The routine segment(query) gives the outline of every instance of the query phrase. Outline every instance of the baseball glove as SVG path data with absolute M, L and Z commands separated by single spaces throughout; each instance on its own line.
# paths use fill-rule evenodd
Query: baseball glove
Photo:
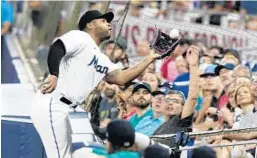
M 156 34 L 155 38 L 151 44 L 150 47 L 156 51 L 156 53 L 160 54 L 162 56 L 158 59 L 162 59 L 167 57 L 171 55 L 171 54 L 181 41 L 181 37 L 180 37 L 173 39 L 168 35 L 164 33 L 159 30 L 158 29 L 157 36 Z

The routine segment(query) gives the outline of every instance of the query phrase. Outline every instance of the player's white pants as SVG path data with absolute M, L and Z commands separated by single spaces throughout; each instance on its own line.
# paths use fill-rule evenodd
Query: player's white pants
M 45 94 L 37 93 L 32 110 L 31 118 L 35 127 L 40 135 L 42 141 L 48 158 L 71 158 L 71 154 L 72 152 L 71 148 L 72 142 L 71 136 L 72 132 L 71 127 L 68 116 L 69 110 L 69 106 L 63 103 L 56 97 L 54 97 L 50 94 Z

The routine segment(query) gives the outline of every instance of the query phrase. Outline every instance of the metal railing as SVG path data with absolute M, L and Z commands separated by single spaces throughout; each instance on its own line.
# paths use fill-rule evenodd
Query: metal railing
M 233 134 L 240 133 L 244 133 L 255 132 L 257 131 L 257 127 L 250 127 L 250 128 L 234 129 L 224 129 L 213 131 L 209 131 L 195 132 L 191 132 L 186 135 L 193 137 L 199 136 L 204 137 L 216 135 Z M 175 134 L 165 134 L 161 135 L 155 135 L 150 137 L 153 138 L 159 138 L 157 139 L 165 138 L 174 137 L 177 135 Z

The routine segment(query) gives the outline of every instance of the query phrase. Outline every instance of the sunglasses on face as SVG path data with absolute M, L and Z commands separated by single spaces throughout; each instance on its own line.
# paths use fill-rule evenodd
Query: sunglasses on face
M 177 99 L 164 98 L 166 99 L 163 100 L 167 103 L 172 103 L 181 104 L 181 100 Z

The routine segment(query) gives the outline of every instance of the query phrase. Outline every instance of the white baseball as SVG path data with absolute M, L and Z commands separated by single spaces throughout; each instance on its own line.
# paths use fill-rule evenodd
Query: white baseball
M 179 37 L 180 35 L 179 30 L 175 29 L 172 29 L 170 32 L 169 37 L 170 35 L 170 38 L 174 39 Z

